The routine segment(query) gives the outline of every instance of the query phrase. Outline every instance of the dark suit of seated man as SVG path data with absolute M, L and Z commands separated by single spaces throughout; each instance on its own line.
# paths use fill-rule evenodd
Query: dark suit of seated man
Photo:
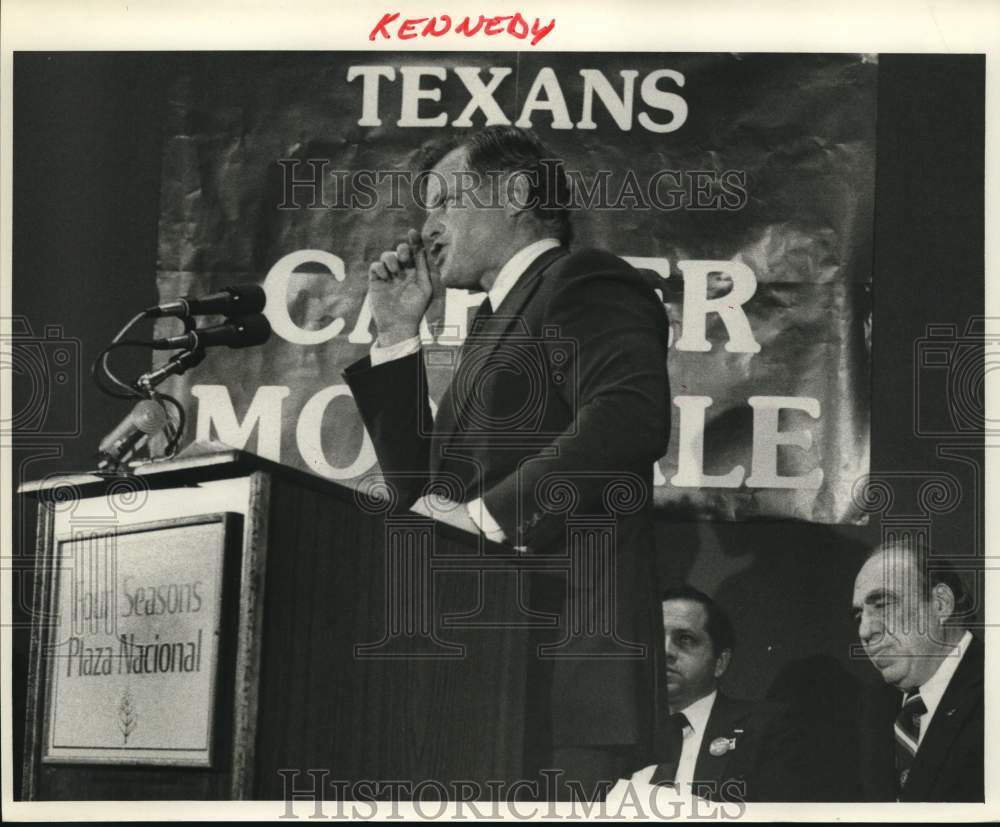
M 975 802 L 984 800 L 984 646 L 966 627 L 972 613 L 972 601 L 955 567 L 949 561 L 915 548 L 889 545 L 875 548 L 859 571 L 854 586 L 853 611 L 864 650 L 890 688 L 889 697 L 874 698 L 862 709 L 860 778 L 865 799 L 911 802 Z
M 666 683 L 669 712 L 662 739 L 660 762 L 635 772 L 629 781 L 634 785 L 674 786 L 684 797 L 689 793 L 712 801 L 807 801 L 813 769 L 802 731 L 797 729 L 780 704 L 732 699 L 719 691 L 718 683 L 729 666 L 734 647 L 734 630 L 728 617 L 707 595 L 688 586 L 667 592 L 662 603 L 665 638 Z M 611 797 L 623 791 L 624 780 L 612 790 Z

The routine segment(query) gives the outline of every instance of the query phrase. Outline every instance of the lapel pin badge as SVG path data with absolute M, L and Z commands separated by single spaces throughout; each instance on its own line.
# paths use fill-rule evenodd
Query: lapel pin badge
M 713 740 L 708 748 L 711 755 L 717 757 L 723 755 L 730 750 L 735 749 L 736 739 L 728 739 L 724 737 L 720 737 Z

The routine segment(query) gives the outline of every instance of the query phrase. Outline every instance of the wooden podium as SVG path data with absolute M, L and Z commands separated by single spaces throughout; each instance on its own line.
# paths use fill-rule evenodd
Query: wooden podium
M 236 450 L 142 466 L 132 478 L 69 476 L 23 485 L 20 493 L 38 500 L 38 523 L 25 747 L 24 798 L 36 800 L 279 799 L 324 783 L 327 798 L 350 798 L 354 783 L 374 781 L 508 783 L 524 777 L 528 628 L 521 607 L 516 553 L 417 515 L 394 513 L 379 499 Z

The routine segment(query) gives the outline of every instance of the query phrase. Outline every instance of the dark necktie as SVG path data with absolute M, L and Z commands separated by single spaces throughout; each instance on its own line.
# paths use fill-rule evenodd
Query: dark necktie
M 479 345 L 483 344 L 482 338 L 489 326 L 489 321 L 493 316 L 494 312 L 488 295 L 485 300 L 480 304 L 468 325 L 465 339 L 460 350 L 459 357 L 459 363 L 473 350 Z
M 926 706 L 918 691 L 907 695 L 894 724 L 895 742 L 895 758 L 898 789 L 901 791 L 905 785 L 917 750 L 920 732 L 920 717 L 927 712 Z
M 691 725 L 683 713 L 675 713 L 670 716 L 671 725 L 667 737 L 667 753 L 666 760 L 658 765 L 650 779 L 650 783 L 654 785 L 673 786 L 683 747 L 684 729 Z
M 488 296 L 477 309 L 469 323 L 465 338 L 460 348 L 448 392 L 442 400 L 442 405 L 450 409 L 457 431 L 481 431 L 489 419 L 481 412 L 473 415 L 472 422 L 467 419 L 466 412 L 468 398 L 472 395 L 483 367 L 481 358 L 477 357 L 477 350 L 483 354 L 490 352 L 482 349 L 489 344 L 489 338 L 485 334 L 489 327 L 489 321 L 493 316 L 492 305 Z
M 482 328 L 493 315 L 494 309 L 488 295 L 479 306 L 470 323 L 468 333 L 482 333 Z

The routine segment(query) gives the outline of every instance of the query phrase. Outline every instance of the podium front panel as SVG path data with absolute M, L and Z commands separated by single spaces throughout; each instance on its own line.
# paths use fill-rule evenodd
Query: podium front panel
M 57 491 L 37 484 L 30 493 L 40 498 L 35 573 L 35 606 L 46 607 L 33 624 L 25 747 L 24 796 L 36 800 L 282 799 L 322 776 L 343 796 L 402 782 L 397 798 L 423 784 L 477 784 L 488 798 L 491 784 L 509 785 L 524 778 L 527 705 L 542 695 L 527 689 L 531 617 L 524 614 L 525 584 L 517 554 L 415 514 L 394 512 L 333 483 L 237 451 L 216 461 L 170 467 L 128 485 L 98 481 Z M 218 622 L 136 623 L 135 607 L 198 602 L 182 585 L 203 577 L 186 557 L 184 532 L 221 520 L 227 525 Z M 93 623 L 107 640 L 99 646 L 72 641 L 74 597 L 60 568 L 68 549 L 90 549 L 80 559 L 110 562 L 132 551 L 124 569 L 87 572 L 90 605 L 78 607 L 76 622 Z M 148 666 L 165 671 L 179 695 L 152 711 L 151 675 L 138 672 Z M 158 534 L 168 558 L 158 562 L 140 538 Z M 186 680 L 203 668 L 212 668 L 213 685 Z M 218 632 L 218 654 L 212 667 L 205 641 Z M 171 715 L 179 721 L 175 732 L 165 731 Z M 143 566 L 151 583 L 136 584 Z M 115 553 L 100 552 L 110 542 Z

